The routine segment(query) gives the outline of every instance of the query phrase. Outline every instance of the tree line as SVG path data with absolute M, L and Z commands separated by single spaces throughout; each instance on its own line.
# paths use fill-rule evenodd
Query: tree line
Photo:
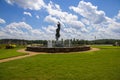
M 61 39 L 60 42 L 64 42 L 64 44 L 69 43 L 69 42 L 73 45 L 88 45 L 101 44 L 112 45 L 116 43 L 116 41 L 118 45 L 119 44 L 120 46 L 120 39 L 105 39 L 91 40 L 83 40 L 77 39 L 73 38 L 75 39 L 67 39 L 65 40 Z M 34 44 L 40 44 L 47 45 L 47 40 L 31 40 L 17 39 L 1 39 L 0 42 L 0 44 L 14 44 L 21 45 Z M 55 40 L 52 40 L 52 42 L 55 42 Z

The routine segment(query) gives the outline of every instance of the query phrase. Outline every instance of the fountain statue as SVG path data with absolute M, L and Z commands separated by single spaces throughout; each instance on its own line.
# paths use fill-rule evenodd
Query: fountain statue
M 56 40 L 57 42 L 60 36 L 60 26 L 61 26 L 60 22 L 58 22 L 56 32 Z
M 59 41 L 60 35 L 60 29 L 61 25 L 59 21 L 57 24 L 56 35 L 55 33 L 56 39 L 55 47 L 64 47 L 63 44 Z

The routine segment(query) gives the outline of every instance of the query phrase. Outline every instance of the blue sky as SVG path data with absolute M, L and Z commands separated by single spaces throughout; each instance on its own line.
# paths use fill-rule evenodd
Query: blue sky
M 23 0 L 0 0 L 0 39 L 8 38 L 23 39 L 55 39 L 55 31 L 57 27 L 56 25 L 59 20 L 61 24 L 61 36 L 60 38 L 66 39 L 70 38 L 87 39 L 89 40 L 94 39 L 95 35 L 97 38 L 98 39 L 120 39 L 120 4 L 119 6 L 120 0 L 50 0 Z

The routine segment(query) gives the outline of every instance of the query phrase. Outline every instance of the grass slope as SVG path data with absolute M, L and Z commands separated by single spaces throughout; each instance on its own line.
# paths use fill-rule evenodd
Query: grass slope
M 35 56 L 22 59 L 18 60 L 16 60 L 0 64 L 0 80 L 120 80 L 120 47 L 104 46 L 94 46 L 102 49 L 100 51 L 92 52 L 87 52 L 72 54 L 42 54 Z
M 13 57 L 23 55 L 25 55 L 25 53 L 23 53 L 17 52 L 18 49 L 22 49 L 20 48 L 10 49 L 6 49 L 2 48 L 1 50 L 0 48 L 0 59 L 3 59 Z

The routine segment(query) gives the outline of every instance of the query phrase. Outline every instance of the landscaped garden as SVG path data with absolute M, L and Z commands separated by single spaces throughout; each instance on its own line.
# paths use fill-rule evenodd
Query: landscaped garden
M 17 60 L 10 61 L 8 62 L 0 63 L 0 80 L 120 80 L 120 47 L 112 46 L 94 46 L 92 47 L 96 47 L 101 49 L 99 51 L 89 52 L 85 52 L 65 54 L 41 54 L 34 56 L 21 59 Z M 16 51 L 16 49 L 12 49 L 14 50 L 9 51 L 9 54 L 13 53 L 19 53 L 14 51 Z M 7 53 L 8 52 L 6 49 L 5 51 L 1 51 L 0 53 L 1 55 L 1 52 Z

